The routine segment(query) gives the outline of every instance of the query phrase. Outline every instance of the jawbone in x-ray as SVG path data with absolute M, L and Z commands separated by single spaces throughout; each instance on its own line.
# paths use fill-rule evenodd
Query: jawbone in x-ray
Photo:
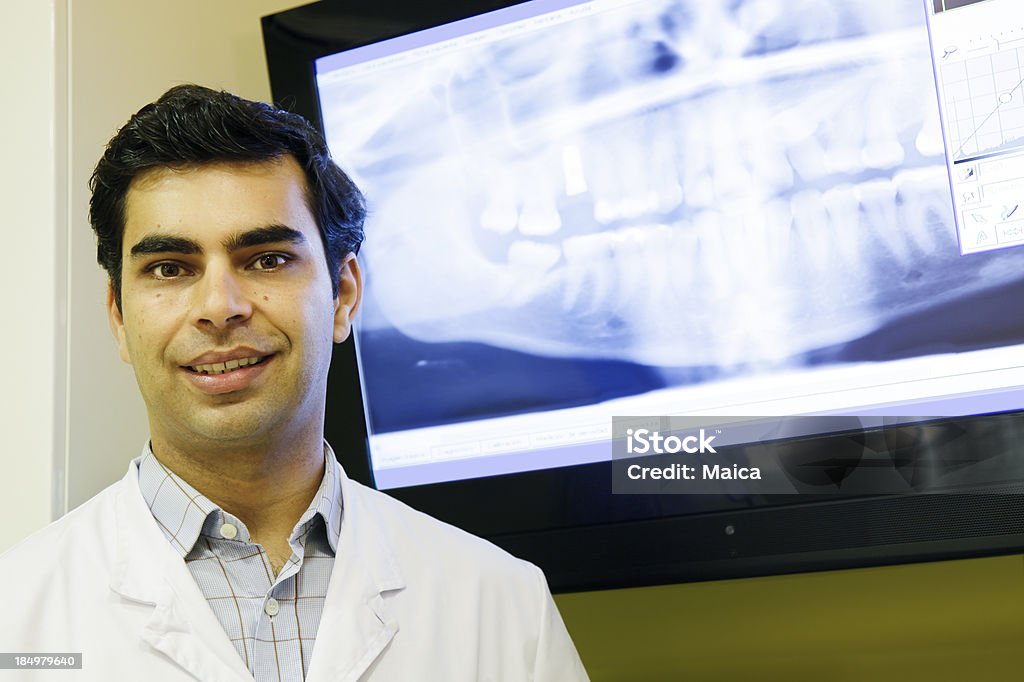
M 629 4 L 446 50 L 320 83 L 325 126 L 333 153 L 363 188 L 370 202 L 366 246 L 367 296 L 359 335 L 372 425 L 376 432 L 582 404 L 663 387 L 839 363 L 877 361 L 1019 343 L 1024 335 L 1019 323 L 1024 252 L 1014 248 L 961 257 L 958 247 L 922 2 L 914 0 L 881 3 L 870 0 L 654 0 Z

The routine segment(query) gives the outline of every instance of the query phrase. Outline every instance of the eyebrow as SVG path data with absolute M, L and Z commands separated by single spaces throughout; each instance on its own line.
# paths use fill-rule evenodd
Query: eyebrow
M 202 253 L 202 249 L 197 242 L 186 238 L 158 235 L 149 235 L 143 238 L 132 247 L 130 252 L 133 257 L 150 254 L 167 253 L 192 254 Z
M 305 235 L 298 230 L 284 225 L 274 224 L 230 235 L 222 243 L 226 250 L 230 252 L 267 244 L 280 243 L 303 244 L 306 240 Z M 194 255 L 204 253 L 203 248 L 199 243 L 191 239 L 167 235 L 147 235 L 132 246 L 130 253 L 132 257 L 154 254 L 171 253 Z
M 284 225 L 275 224 L 232 235 L 223 241 L 224 247 L 230 252 L 272 243 L 284 243 L 299 244 L 306 243 L 305 235 L 298 230 Z

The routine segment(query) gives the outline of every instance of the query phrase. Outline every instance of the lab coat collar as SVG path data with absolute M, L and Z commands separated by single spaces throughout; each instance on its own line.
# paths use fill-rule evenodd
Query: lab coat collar
M 173 551 L 159 529 L 154 518 L 146 506 L 139 487 L 137 465 L 131 462 L 127 473 L 118 487 L 114 503 L 115 509 L 116 544 L 110 586 L 113 591 L 130 600 L 155 605 L 161 593 L 164 559 L 168 550 Z
M 186 566 L 161 533 L 139 489 L 137 468 L 133 462 L 118 489 L 115 505 L 117 536 L 110 589 L 128 600 L 155 607 L 139 636 L 199 679 L 209 681 L 252 679 Z M 406 586 L 387 542 L 387 534 L 365 501 L 369 493 L 342 473 L 341 483 L 344 505 L 339 544 L 306 682 L 325 682 L 329 680 L 358 680 L 375 661 L 400 628 L 390 600 Z
M 389 536 L 368 504 L 368 496 L 374 494 L 348 478 L 342 469 L 341 485 L 344 508 L 335 562 L 306 682 L 349 681 L 358 680 L 379 656 L 398 631 L 399 625 L 391 600 L 406 586 L 388 542 Z
M 122 604 L 121 608 L 136 608 L 140 605 L 151 605 L 153 609 L 139 634 L 142 640 L 171 659 L 198 679 L 211 682 L 252 680 L 252 676 L 237 653 L 181 557 L 174 550 L 160 530 L 146 504 L 138 485 L 138 469 L 133 461 L 118 490 L 115 507 L 117 537 L 110 588 L 117 594 L 137 604 Z

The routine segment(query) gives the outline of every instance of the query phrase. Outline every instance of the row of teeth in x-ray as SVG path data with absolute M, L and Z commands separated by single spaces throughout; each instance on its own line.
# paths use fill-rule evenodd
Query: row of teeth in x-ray
M 518 152 L 529 145 L 527 130 L 539 119 L 561 118 L 570 129 L 589 125 L 592 117 L 579 115 L 588 101 L 602 120 L 653 103 L 633 96 L 645 87 L 659 100 L 686 99 L 695 87 L 729 87 L 729 81 L 764 82 L 769 91 L 787 78 L 861 62 L 876 62 L 900 71 L 901 65 L 879 53 L 899 51 L 900 55 L 927 59 L 928 47 L 918 0 L 895 0 L 883 8 L 872 0 L 647 0 L 564 24 L 556 24 L 494 42 L 477 44 L 353 76 L 319 83 L 325 101 L 324 118 L 337 157 L 368 176 L 428 161 L 453 143 L 466 147 L 486 146 L 495 153 L 505 148 Z M 677 56 L 673 68 L 662 70 L 648 68 L 663 48 Z M 542 130 L 532 143 L 549 143 L 552 130 Z M 823 104 L 823 99 L 806 92 L 808 103 Z M 798 114 L 791 123 L 800 129 L 804 120 Z M 931 74 L 918 71 L 924 84 Z M 838 92 L 833 86 L 824 99 Z
M 448 122 L 468 167 L 476 177 L 488 178 L 476 223 L 481 229 L 502 235 L 514 231 L 526 236 L 548 236 L 582 220 L 596 228 L 657 215 L 683 213 L 743 198 L 766 198 L 812 186 L 823 186 L 866 173 L 936 162 L 944 151 L 927 54 L 897 42 L 908 37 L 900 34 L 895 41 L 866 40 L 854 45 L 824 46 L 794 65 L 789 57 L 744 60 L 743 73 L 724 86 L 717 77 L 686 77 L 640 85 L 573 105 L 565 104 L 559 112 L 512 124 L 510 95 L 488 92 L 487 106 L 448 110 Z M 579 194 L 588 198 L 589 217 L 577 211 L 566 222 L 564 205 Z M 863 63 L 850 63 L 859 53 L 889 47 L 889 60 L 872 55 Z M 608 122 L 608 112 L 640 106 L 655 109 L 638 115 L 629 112 Z M 832 59 L 834 69 L 822 68 L 822 60 Z M 673 83 L 680 97 L 667 99 Z M 587 124 L 585 134 L 573 129 Z
M 783 362 L 806 351 L 850 341 L 904 314 L 1018 277 L 1011 261 L 998 255 L 984 261 L 958 257 L 927 45 L 922 33 L 895 32 L 741 58 L 716 70 L 637 82 L 570 102 L 543 102 L 530 109 L 514 96 L 477 77 L 451 80 L 420 100 L 401 89 L 391 119 L 368 129 L 365 116 L 351 115 L 365 127 L 338 156 L 374 159 L 358 167 L 372 204 L 366 253 L 373 297 L 365 322 L 371 327 L 389 324 L 422 341 L 477 341 L 544 355 L 624 359 L 654 365 L 733 365 Z M 473 98 L 457 91 L 477 87 Z
M 916 27 L 923 34 L 922 4 L 916 0 L 894 0 L 882 6 L 875 0 L 648 0 L 605 9 L 563 25 L 553 25 L 496 43 L 475 53 L 474 58 L 456 66 L 455 80 L 481 93 L 487 92 L 487 79 L 504 91 L 521 90 L 543 95 L 539 106 L 562 97 L 581 98 L 650 76 L 702 72 L 730 59 L 775 53 L 801 45 L 846 40 Z M 521 111 L 528 113 L 539 103 L 523 98 Z M 460 101 L 460 108 L 472 102 L 472 92 L 467 100 Z
M 560 337 L 555 347 L 578 339 L 593 356 L 628 357 L 649 364 L 728 364 L 764 360 L 778 361 L 796 353 L 839 343 L 873 330 L 888 318 L 912 311 L 921 298 L 937 300 L 963 286 L 953 266 L 958 258 L 955 234 L 950 230 L 945 170 L 938 167 L 900 172 L 894 177 L 821 190 L 802 190 L 789 197 L 724 210 L 711 208 L 696 213 L 691 220 L 670 224 L 644 224 L 570 237 L 558 244 L 516 239 L 509 248 L 509 267 L 520 275 L 517 293 L 523 305 L 533 311 L 544 309 L 566 318 L 560 326 L 549 320 L 560 332 L 536 343 L 524 338 L 516 340 L 538 352 L 550 351 L 550 337 Z M 624 326 L 619 335 L 609 319 Z
M 943 150 L 934 100 L 926 85 L 918 89 L 920 110 L 927 118 L 900 122 L 882 105 L 868 103 L 866 111 L 850 101 L 825 112 L 827 125 L 818 129 L 792 120 L 807 115 L 792 111 L 778 112 L 772 121 L 745 121 L 741 111 L 753 103 L 736 97 L 706 102 L 685 102 L 642 119 L 626 119 L 603 127 L 586 140 L 555 144 L 527 158 L 502 158 L 468 149 L 466 163 L 490 178 L 477 221 L 480 229 L 502 235 L 516 231 L 525 236 L 549 236 L 566 227 L 559 204 L 581 195 L 588 197 L 589 221 L 595 228 L 656 215 L 696 210 L 746 196 L 770 197 L 869 171 L 889 170 L 940 158 Z M 768 107 L 751 107 L 752 111 L 768 113 Z

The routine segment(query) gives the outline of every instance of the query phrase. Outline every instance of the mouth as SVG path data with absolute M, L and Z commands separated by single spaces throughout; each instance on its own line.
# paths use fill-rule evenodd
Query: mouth
M 275 354 L 255 355 L 224 360 L 219 362 L 182 366 L 181 370 L 188 381 L 195 389 L 210 396 L 232 393 L 257 386 L 259 378 L 272 363 Z
M 187 366 L 182 366 L 187 370 L 195 374 L 208 375 L 221 375 L 247 367 L 259 364 L 267 360 L 270 356 L 255 356 L 229 360 L 224 362 Z

